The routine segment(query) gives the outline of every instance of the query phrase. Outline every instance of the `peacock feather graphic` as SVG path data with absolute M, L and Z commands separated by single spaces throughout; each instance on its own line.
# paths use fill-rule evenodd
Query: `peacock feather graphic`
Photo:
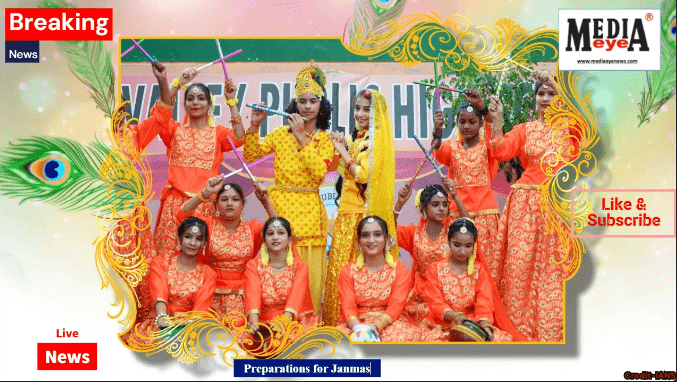
M 391 27 L 388 21 L 397 19 L 402 12 L 407 0 L 356 0 L 353 16 L 346 26 L 344 33 L 344 42 L 347 47 L 360 47 L 370 44 L 364 39 L 370 39 L 370 35 L 375 35 L 384 32 Z
M 107 118 L 111 118 L 115 107 L 115 76 L 111 60 L 111 51 L 105 49 L 102 41 L 56 41 L 57 48 L 67 58 L 71 72 L 83 83 L 88 87 L 90 95 L 95 102 L 98 109 L 102 110 Z M 74 8 L 74 5 L 63 0 L 45 0 L 39 6 L 43 8 Z
M 114 185 L 109 198 L 109 184 L 101 178 L 100 167 L 109 154 L 110 148 L 97 140 L 87 146 L 69 139 L 57 137 L 31 137 L 26 139 L 21 139 L 0 150 L 0 194 L 13 198 L 21 198 L 20 204 L 28 200 L 38 200 L 56 205 L 67 211 L 92 210 L 109 206 L 114 200 L 120 202 L 132 199 L 128 184 L 120 181 Z
M 658 71 L 646 72 L 647 84 L 644 91 L 642 91 L 642 99 L 639 105 L 640 110 L 638 127 L 644 123 L 649 121 L 661 107 L 667 103 L 675 94 L 676 76 L 676 57 L 675 30 L 676 4 L 674 0 L 664 0 L 661 7 L 661 23 L 662 27 L 661 48 L 661 70 Z

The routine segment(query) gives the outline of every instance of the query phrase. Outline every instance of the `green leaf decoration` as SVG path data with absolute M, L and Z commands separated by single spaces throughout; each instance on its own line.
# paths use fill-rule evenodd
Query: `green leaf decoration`
M 98 108 L 104 112 L 106 117 L 112 118 L 112 114 L 115 108 L 115 77 L 111 60 L 111 51 L 105 49 L 102 41 L 56 41 L 57 47 L 61 53 L 65 55 L 69 63 L 69 68 L 76 77 L 89 88 L 91 97 L 95 102 Z M 74 8 L 74 6 L 63 1 L 45 0 L 40 5 L 40 7 L 47 8 Z
M 28 200 L 38 200 L 55 205 L 66 211 L 92 210 L 134 199 L 123 181 L 112 187 L 108 197 L 109 187 L 101 178 L 100 171 L 101 164 L 109 154 L 110 149 L 99 141 L 86 145 L 69 139 L 54 137 L 31 137 L 27 139 L 20 139 L 18 143 L 12 143 L 7 147 L 0 150 L 0 194 L 13 198 L 21 198 L 20 204 Z
M 664 0 L 661 9 L 661 24 L 663 27 L 663 32 L 661 40 L 661 70 L 657 71 L 646 72 L 647 82 L 645 89 L 642 93 L 642 98 L 639 104 L 640 112 L 638 116 L 639 122 L 638 127 L 645 123 L 651 122 L 649 121 L 658 111 L 663 106 L 675 95 L 676 75 L 676 54 L 674 34 L 675 22 L 675 12 L 676 4 L 674 0 Z

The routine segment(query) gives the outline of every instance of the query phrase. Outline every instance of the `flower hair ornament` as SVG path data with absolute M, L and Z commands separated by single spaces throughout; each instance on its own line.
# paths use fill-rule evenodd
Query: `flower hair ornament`
M 415 204 L 416 208 L 420 209 L 421 203 L 421 197 L 423 190 L 424 189 L 419 189 L 416 195 L 415 200 Z

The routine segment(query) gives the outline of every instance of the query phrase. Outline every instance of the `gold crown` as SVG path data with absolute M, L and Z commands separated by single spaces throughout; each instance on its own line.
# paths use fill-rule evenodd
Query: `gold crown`
M 321 99 L 324 94 L 324 87 L 326 82 L 326 78 L 323 71 L 318 67 L 313 65 L 313 61 L 311 61 L 311 65 L 300 70 L 296 77 L 296 82 L 295 93 L 297 100 L 303 93 L 311 93 Z

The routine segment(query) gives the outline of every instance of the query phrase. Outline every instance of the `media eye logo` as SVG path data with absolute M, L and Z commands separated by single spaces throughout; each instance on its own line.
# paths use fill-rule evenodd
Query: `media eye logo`
M 640 9 L 624 10 L 559 10 L 559 70 L 660 70 L 660 40 L 661 36 L 660 9 Z
M 5 41 L 5 63 L 39 63 L 39 41 Z

